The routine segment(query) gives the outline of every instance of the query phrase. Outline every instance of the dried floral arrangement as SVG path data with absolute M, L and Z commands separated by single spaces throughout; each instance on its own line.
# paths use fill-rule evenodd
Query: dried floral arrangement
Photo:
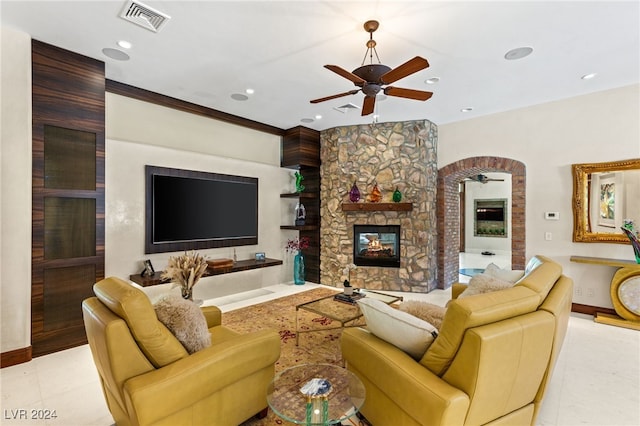
M 168 279 L 174 282 L 174 286 L 179 285 L 182 291 L 183 298 L 191 298 L 192 291 L 193 287 L 203 275 L 207 269 L 208 265 L 205 258 L 194 251 L 190 252 L 186 252 L 182 255 L 169 258 L 168 264 L 161 276 L 164 279 Z
M 299 237 L 301 238 L 296 237 L 295 239 L 289 239 L 285 248 L 287 252 L 299 252 L 309 247 L 309 237 Z

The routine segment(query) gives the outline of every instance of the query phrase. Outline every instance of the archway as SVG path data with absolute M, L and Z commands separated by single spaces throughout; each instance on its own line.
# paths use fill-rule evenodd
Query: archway
M 458 191 L 458 185 L 460 181 L 471 176 L 489 172 L 497 172 L 510 173 L 512 177 L 512 206 L 511 210 L 512 226 L 512 237 L 511 248 L 513 269 L 524 269 L 525 261 L 526 166 L 517 160 L 499 157 L 471 157 L 450 164 L 438 170 L 437 195 L 438 263 L 437 288 L 444 289 L 450 287 L 453 283 L 458 281 L 458 276 L 460 229 L 460 215 Z

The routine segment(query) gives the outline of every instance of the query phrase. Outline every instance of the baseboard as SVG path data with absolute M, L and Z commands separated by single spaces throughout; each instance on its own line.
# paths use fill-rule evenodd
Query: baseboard
M 617 315 L 614 309 L 594 306 L 581 304 L 572 303 L 571 311 L 574 312 L 584 314 L 591 315 L 595 317 L 597 313 L 604 313 L 613 315 Z
M 28 347 L 6 352 L 0 353 L 0 368 L 3 368 L 31 361 L 32 357 L 32 347 L 28 345 Z

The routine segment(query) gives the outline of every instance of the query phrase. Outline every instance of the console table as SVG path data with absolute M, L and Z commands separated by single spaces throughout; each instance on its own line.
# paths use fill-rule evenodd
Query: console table
M 233 266 L 227 269 L 215 270 L 208 268 L 203 276 L 210 276 L 256 269 L 273 266 L 282 265 L 284 261 L 276 259 L 266 258 L 264 261 L 258 261 L 253 259 L 243 260 L 235 262 Z M 170 282 L 170 280 L 163 279 L 161 278 L 162 272 L 156 272 L 151 276 L 141 276 L 141 274 L 133 274 L 129 276 L 130 280 L 144 287 L 162 284 Z
M 640 330 L 640 265 L 634 261 L 628 260 L 613 259 L 594 257 L 571 256 L 569 261 L 580 263 L 618 267 L 618 269 L 613 276 L 611 283 L 610 290 L 611 299 L 615 310 L 618 315 L 613 315 L 602 313 L 596 313 L 594 321 L 605 324 Z

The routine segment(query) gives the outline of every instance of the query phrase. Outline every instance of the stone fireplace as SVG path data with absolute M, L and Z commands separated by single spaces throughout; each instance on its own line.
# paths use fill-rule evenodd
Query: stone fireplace
M 377 225 L 354 225 L 353 230 L 354 239 L 353 244 L 353 254 L 354 264 L 358 266 L 368 266 L 391 267 L 400 268 L 400 225 L 394 225 L 383 226 Z
M 340 286 L 346 277 L 343 272 L 345 266 L 355 262 L 354 249 L 359 240 L 354 240 L 354 225 L 398 226 L 399 263 L 392 267 L 380 265 L 360 265 L 350 272 L 350 282 L 356 287 L 372 289 L 420 292 L 426 293 L 437 287 L 436 205 L 437 165 L 437 126 L 426 120 L 389 123 L 381 123 L 334 128 L 321 132 L 321 161 L 320 282 L 327 285 Z M 411 203 L 411 210 L 359 209 L 348 211 L 343 210 L 342 204 L 349 203 L 349 190 L 355 181 L 361 193 L 360 203 L 366 203 L 375 183 L 382 193 L 381 204 L 392 203 L 392 195 L 396 188 L 402 193 L 402 202 Z

